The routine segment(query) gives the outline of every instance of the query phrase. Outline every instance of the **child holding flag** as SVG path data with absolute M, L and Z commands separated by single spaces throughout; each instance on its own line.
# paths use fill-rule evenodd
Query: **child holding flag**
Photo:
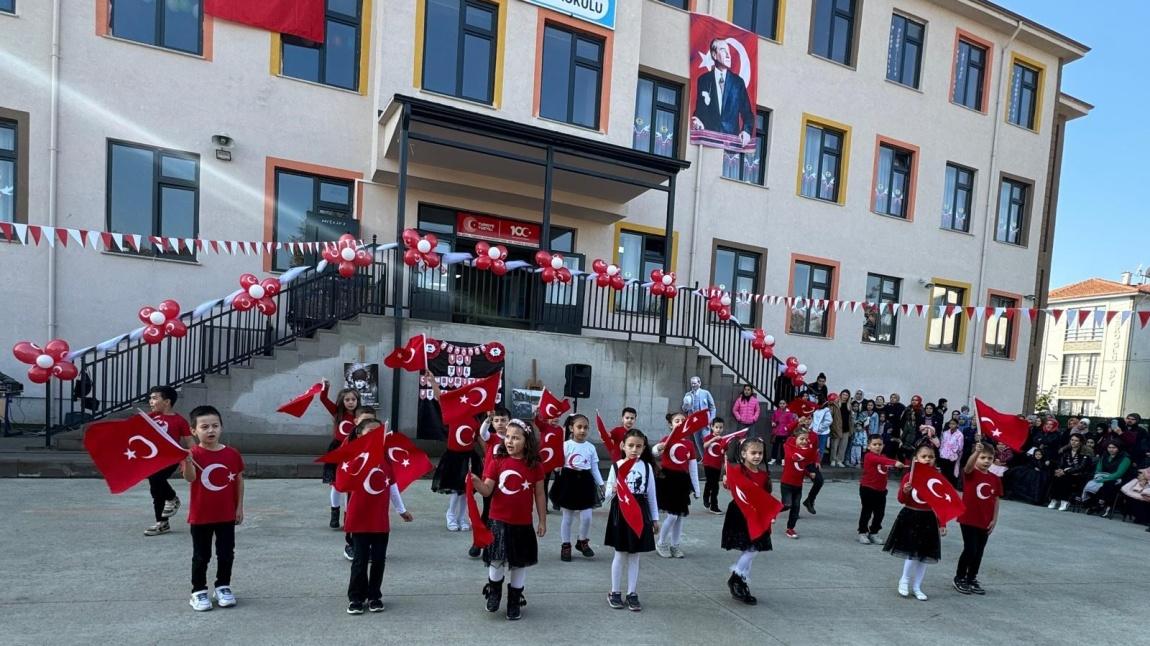
M 904 597 L 909 596 L 911 588 L 917 600 L 926 601 L 928 597 L 921 588 L 927 565 L 938 562 L 941 557 L 941 537 L 946 534 L 946 525 L 940 522 L 936 515 L 911 484 L 915 465 L 925 465 L 933 468 L 936 458 L 936 449 L 931 443 L 921 443 L 915 451 L 911 471 L 903 477 L 898 493 L 898 501 L 904 505 L 893 525 L 882 550 L 904 559 L 903 572 L 898 584 L 898 593 Z
M 793 539 L 799 539 L 796 529 L 804 479 L 816 477 L 814 473 L 808 469 L 818 461 L 818 450 L 811 440 L 809 428 L 801 425 L 795 432 L 794 437 L 788 440 L 784 448 L 784 460 L 780 479 L 783 509 L 789 511 L 787 523 L 786 536 Z
M 149 415 L 170 438 L 179 444 L 190 446 L 191 431 L 187 421 L 172 410 L 178 398 L 177 390 L 169 386 L 155 386 L 148 391 Z M 168 480 L 179 466 L 174 464 L 158 471 L 148 477 L 150 492 L 152 499 L 155 524 L 144 530 L 144 536 L 155 536 L 170 532 L 169 518 L 175 515 L 182 503 Z
M 859 491 L 861 510 L 858 526 L 858 543 L 866 545 L 878 543 L 877 535 L 882 527 L 882 522 L 885 515 L 886 497 L 889 480 L 889 469 L 893 467 L 898 469 L 905 468 L 903 464 L 883 454 L 884 443 L 881 435 L 873 434 L 868 438 L 866 455 L 862 459 L 863 468 L 859 484 Z
M 578 518 L 579 526 L 574 549 L 587 558 L 593 557 L 594 553 L 589 544 L 589 534 L 593 508 L 597 502 L 603 482 L 599 467 L 598 453 L 593 444 L 587 441 L 589 426 L 589 419 L 581 414 L 573 414 L 566 419 L 571 431 L 571 438 L 563 443 L 564 464 L 557 478 L 554 491 L 562 514 L 560 534 L 561 538 L 561 560 L 567 562 L 572 561 L 572 547 L 571 543 L 572 525 Z
M 714 514 L 719 515 L 723 513 L 719 508 L 718 501 L 719 488 L 722 475 L 723 458 L 722 441 L 725 423 L 722 417 L 716 417 L 710 424 L 711 435 L 704 440 L 703 449 L 704 454 L 702 459 L 706 481 L 703 492 L 703 498 L 704 508 Z
M 604 540 L 604 544 L 615 549 L 611 567 L 611 589 L 608 596 L 609 606 L 614 609 L 626 608 L 637 612 L 642 610 L 637 594 L 640 553 L 655 550 L 654 532 L 659 531 L 657 489 L 652 485 L 660 467 L 655 463 L 650 445 L 645 435 L 639 429 L 631 429 L 625 435 L 622 444 L 623 457 L 612 465 L 606 485 L 605 499 L 611 503 Z M 622 573 L 625 564 L 627 571 L 627 584 L 626 607 L 622 595 Z M 631 523 L 626 519 L 631 513 Z M 635 520 L 641 521 L 632 525 Z
M 332 417 L 332 438 L 327 450 L 329 452 L 339 448 L 351 433 L 355 426 L 355 410 L 361 406 L 361 398 L 354 388 L 346 388 L 339 391 L 334 402 L 329 398 L 330 382 L 324 378 L 320 400 Z M 330 505 L 330 515 L 329 528 L 340 529 L 340 513 L 344 497 L 334 488 L 335 466 L 328 463 L 323 469 L 322 482 L 331 486 L 329 491 Z
M 979 443 L 974 448 L 963 469 L 964 485 L 962 495 L 965 509 L 958 519 L 963 539 L 963 550 L 960 556 L 953 584 L 956 590 L 963 594 L 986 594 L 977 579 L 987 541 L 996 524 L 998 515 L 998 500 L 1003 494 L 1003 485 L 1000 477 L 990 472 L 995 453 L 987 444 Z
M 740 442 L 741 463 L 729 465 L 724 483 L 732 492 L 732 499 L 728 506 L 721 537 L 721 547 L 725 550 L 739 550 L 741 554 L 735 564 L 731 566 L 731 575 L 727 582 L 732 597 L 749 605 L 755 605 L 758 599 L 749 592 L 749 581 L 752 564 L 758 553 L 773 550 L 769 526 L 757 536 L 751 531 L 748 517 L 744 514 L 740 503 L 750 498 L 742 489 L 744 485 L 763 490 L 769 499 L 772 489 L 769 472 L 762 464 L 766 449 L 763 439 L 755 436 Z
M 662 558 L 685 558 L 680 548 L 683 523 L 688 514 L 692 497 L 698 497 L 699 489 L 696 454 L 693 432 L 706 426 L 706 417 L 695 417 L 703 421 L 695 428 L 690 428 L 686 414 L 679 412 L 667 414 L 667 422 L 670 429 L 669 435 L 653 447 L 653 455 L 662 457 L 662 468 L 656 482 L 658 492 L 659 508 L 667 513 L 656 543 L 655 550 Z

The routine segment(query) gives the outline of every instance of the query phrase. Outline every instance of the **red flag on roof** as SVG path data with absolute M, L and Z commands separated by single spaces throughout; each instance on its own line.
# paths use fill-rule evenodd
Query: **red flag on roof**
M 221 19 L 240 23 L 274 32 L 293 35 L 318 43 L 325 42 L 325 16 L 326 4 L 325 0 L 205 0 L 204 13 Z

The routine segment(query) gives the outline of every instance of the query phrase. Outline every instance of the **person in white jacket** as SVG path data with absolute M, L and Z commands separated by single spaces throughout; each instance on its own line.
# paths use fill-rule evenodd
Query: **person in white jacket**
M 813 432 L 817 434 L 818 438 L 818 448 L 821 463 L 822 458 L 826 453 L 829 444 L 833 415 L 831 409 L 834 403 L 828 400 L 821 405 L 813 414 L 811 427 Z

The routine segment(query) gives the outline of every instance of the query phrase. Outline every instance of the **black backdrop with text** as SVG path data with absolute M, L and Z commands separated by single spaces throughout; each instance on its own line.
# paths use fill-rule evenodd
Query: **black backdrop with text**
M 482 344 L 459 343 L 429 339 L 435 349 L 428 354 L 428 365 L 431 375 L 439 384 L 442 391 L 453 390 L 494 374 L 504 368 L 505 348 L 501 343 L 493 342 Z M 439 403 L 435 400 L 431 380 L 421 374 L 417 415 L 417 439 L 446 441 L 447 431 L 443 423 Z M 496 403 L 503 403 L 502 386 L 496 398 Z

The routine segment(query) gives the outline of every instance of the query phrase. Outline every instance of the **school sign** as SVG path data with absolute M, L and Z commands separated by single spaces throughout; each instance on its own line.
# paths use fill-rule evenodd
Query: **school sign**
M 608 29 L 615 29 L 617 0 L 525 0 L 526 2 L 551 9 Z

